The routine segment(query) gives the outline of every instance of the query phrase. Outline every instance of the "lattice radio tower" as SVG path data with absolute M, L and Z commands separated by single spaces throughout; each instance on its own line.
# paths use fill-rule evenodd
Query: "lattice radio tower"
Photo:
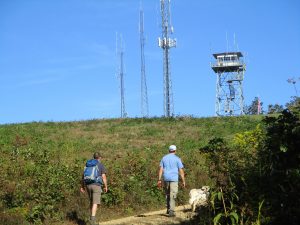
M 172 87 L 170 67 L 170 48 L 175 47 L 176 47 L 176 39 L 173 39 L 169 37 L 173 34 L 173 28 L 171 22 L 170 4 L 170 0 L 160 0 L 162 23 L 161 22 L 162 30 L 162 37 L 158 39 L 159 45 L 163 50 L 163 66 L 164 88 L 164 113 L 166 117 L 170 117 L 174 115 L 174 109 L 173 98 Z
M 244 73 L 246 69 L 246 66 L 242 59 L 243 56 L 241 52 L 226 52 L 224 53 L 217 53 L 213 55 L 216 61 L 211 64 L 212 68 L 217 75 L 216 94 L 215 112 L 217 116 L 244 115 L 244 104 L 243 87 L 242 85 L 244 77 Z
M 125 100 L 124 96 L 125 91 L 124 82 L 124 52 L 123 39 L 121 33 L 119 37 L 118 38 L 118 34 L 116 34 L 116 53 L 118 61 L 117 74 L 117 76 L 120 82 L 120 88 L 121 102 L 120 100 L 121 108 L 121 118 L 123 118 L 127 117 L 127 114 L 125 108 Z
M 142 9 L 142 7 L 140 7 L 140 23 L 139 27 L 140 35 L 140 39 L 141 57 L 141 112 L 143 117 L 148 117 L 149 113 L 148 104 L 147 85 L 146 79 L 145 68 L 145 64 L 144 47 L 145 43 L 144 32 L 144 13 Z

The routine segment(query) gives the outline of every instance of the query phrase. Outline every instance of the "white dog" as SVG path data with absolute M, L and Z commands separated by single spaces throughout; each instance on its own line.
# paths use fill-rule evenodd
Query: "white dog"
M 190 200 L 189 198 L 189 203 L 193 212 L 195 211 L 196 207 L 203 206 L 207 205 L 209 196 L 209 191 L 210 187 L 208 186 L 204 186 L 200 189 L 192 189 L 189 194 Z

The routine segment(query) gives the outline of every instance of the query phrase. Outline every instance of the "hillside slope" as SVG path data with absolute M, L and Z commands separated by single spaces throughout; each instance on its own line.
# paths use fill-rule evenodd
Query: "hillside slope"
M 104 220 L 137 214 L 160 208 L 164 203 L 164 197 L 162 191 L 156 188 L 157 171 L 159 161 L 163 155 L 167 153 L 168 145 L 175 144 L 178 148 L 178 154 L 184 162 L 187 176 L 187 189 L 180 192 L 178 198 L 178 204 L 186 204 L 187 200 L 188 189 L 212 183 L 207 174 L 207 168 L 205 164 L 205 156 L 199 153 L 199 148 L 205 145 L 214 137 L 222 137 L 229 142 L 238 133 L 254 129 L 261 120 L 261 117 L 253 116 L 244 116 L 243 117 L 203 118 L 180 117 L 176 118 L 122 119 L 97 120 L 70 122 L 58 122 L 14 124 L 0 126 L 0 169 L 3 175 L 0 179 L 0 223 L 23 224 L 25 220 L 31 222 L 37 222 L 52 223 L 56 221 L 67 220 L 76 222 L 85 221 L 88 217 L 88 202 L 86 196 L 79 193 L 81 173 L 86 159 L 90 158 L 95 151 L 100 151 L 103 156 L 102 160 L 108 171 L 109 192 L 103 196 L 100 220 Z

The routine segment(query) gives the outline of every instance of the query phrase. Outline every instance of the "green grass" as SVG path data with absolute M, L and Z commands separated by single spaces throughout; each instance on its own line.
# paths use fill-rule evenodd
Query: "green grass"
M 69 220 L 74 222 L 87 219 L 88 215 L 88 202 L 87 197 L 79 193 L 81 175 L 85 160 L 91 157 L 94 151 L 100 151 L 103 155 L 103 162 L 108 171 L 109 193 L 103 195 L 102 213 L 98 214 L 100 220 L 138 213 L 164 207 L 164 197 L 162 192 L 156 188 L 157 172 L 160 159 L 163 155 L 168 153 L 168 145 L 175 144 L 178 148 L 177 155 L 181 157 L 186 168 L 187 180 L 187 189 L 180 192 L 178 198 L 179 204 L 185 204 L 187 200 L 188 189 L 195 188 L 211 183 L 205 163 L 205 156 L 199 153 L 199 148 L 205 145 L 214 137 L 222 137 L 229 142 L 236 133 L 254 129 L 261 120 L 262 116 L 240 116 L 242 117 L 206 118 L 180 117 L 176 118 L 144 118 L 97 120 L 70 122 L 61 122 L 31 123 L 4 125 L 0 125 L 0 169 L 2 173 L 0 180 L 0 223 L 9 223 L 15 220 L 18 225 L 29 221 L 33 223 L 50 223 Z

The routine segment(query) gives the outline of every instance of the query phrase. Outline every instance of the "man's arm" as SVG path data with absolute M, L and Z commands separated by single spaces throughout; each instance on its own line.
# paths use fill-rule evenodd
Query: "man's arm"
M 85 191 L 85 186 L 84 179 L 84 175 L 82 175 L 81 184 L 81 188 L 80 190 L 83 194 Z
M 98 167 L 101 174 L 102 179 L 104 184 L 104 192 L 106 193 L 108 190 L 107 180 L 106 173 L 106 169 L 102 163 L 100 162 L 99 161 Z
M 184 171 L 181 167 L 181 169 L 179 169 L 180 176 L 182 180 L 183 184 L 183 188 L 184 187 L 186 186 L 185 181 L 185 176 Z
M 107 178 L 105 173 L 103 173 L 102 176 L 103 181 L 104 185 L 104 192 L 106 193 L 108 190 L 107 182 Z
M 163 168 L 164 167 L 160 167 L 158 175 L 158 185 L 157 183 L 158 187 L 159 187 L 163 186 L 161 185 L 162 181 L 161 178 L 162 180 Z

